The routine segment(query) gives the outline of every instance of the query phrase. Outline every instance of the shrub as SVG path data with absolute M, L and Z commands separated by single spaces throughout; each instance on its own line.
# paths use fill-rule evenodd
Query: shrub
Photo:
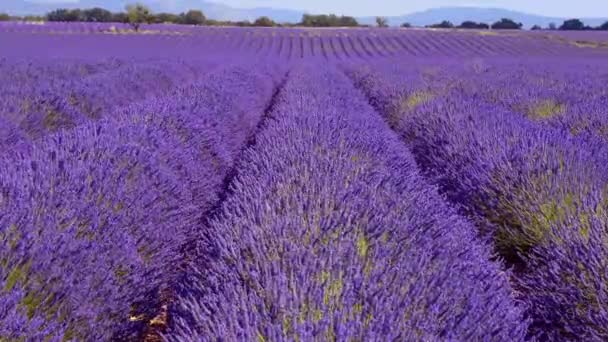
M 258 18 L 254 21 L 253 26 L 262 27 L 271 27 L 276 26 L 276 24 L 273 20 L 266 16 L 263 16 Z
M 202 25 L 206 22 L 206 18 L 202 12 L 198 10 L 190 10 L 184 14 L 182 13 L 180 16 L 180 21 L 185 24 L 190 25 Z
M 136 31 L 138 31 L 141 24 L 150 22 L 151 16 L 151 12 L 147 7 L 142 4 L 136 3 L 138 4 L 127 5 L 126 7 L 128 22 L 134 29 Z
M 100 8 L 94 8 L 90 9 L 86 9 L 82 11 L 81 20 L 89 22 L 111 22 L 113 16 L 111 12 L 107 10 Z
M 442 22 L 438 24 L 433 24 L 426 27 L 433 28 L 452 28 L 455 26 L 449 21 L 442 21 Z
M 303 26 L 312 27 L 355 27 L 359 25 L 355 18 L 348 16 L 336 16 L 335 14 L 323 15 L 316 15 L 304 14 L 299 24 L 299 25 Z
M 385 17 L 376 17 L 376 23 L 377 27 L 383 28 L 388 27 L 388 19 Z
M 584 24 L 581 20 L 577 19 L 570 19 L 565 21 L 564 21 L 562 25 L 559 28 L 559 30 L 582 30 L 586 29 Z
M 506 18 L 502 18 L 502 19 L 492 24 L 491 27 L 493 29 L 521 29 L 523 25 L 522 23 L 517 23 L 510 19 Z
M 465 21 L 458 26 L 458 28 L 469 29 L 489 29 L 489 25 L 484 23 L 479 23 L 471 21 Z

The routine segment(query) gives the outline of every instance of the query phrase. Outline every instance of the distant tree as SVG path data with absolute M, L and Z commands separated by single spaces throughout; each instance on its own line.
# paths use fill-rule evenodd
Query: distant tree
M 386 17 L 379 17 L 381 16 L 375 18 L 377 27 L 383 28 L 388 27 L 388 21 Z
M 159 13 L 154 15 L 153 15 L 151 19 L 151 22 L 156 23 L 176 23 L 174 24 L 180 23 L 181 18 L 178 15 L 170 13 Z
M 406 22 L 404 24 L 403 22 L 400 26 L 403 28 L 411 28 L 412 26 L 410 23 Z
M 273 20 L 266 16 L 263 16 L 258 18 L 254 21 L 253 26 L 266 27 L 272 27 L 276 25 L 276 24 Z
M 565 21 L 564 21 L 562 25 L 559 28 L 559 30 L 582 30 L 586 29 L 584 24 L 581 20 L 577 19 L 570 19 Z
M 127 13 L 123 12 L 112 13 L 112 17 L 111 21 L 117 23 L 128 23 L 129 21 L 129 19 Z
M 459 28 L 470 29 L 476 29 L 478 24 L 476 22 L 470 21 L 464 21 L 458 26 Z
M 8 14 L 4 13 L 0 13 L 0 21 L 7 21 L 11 20 L 11 18 Z
M 458 27 L 458 28 L 467 29 L 489 29 L 489 25 L 484 23 L 479 23 L 471 21 L 463 21 Z
M 556 24 L 554 23 L 549 23 L 548 28 L 550 30 L 556 30 L 557 28 Z
M 542 29 L 539 25 L 535 25 L 531 27 L 531 30 L 542 30 Z
M 223 24 L 219 21 L 214 19 L 208 19 L 205 21 L 205 25 L 208 26 L 217 26 Z
M 502 18 L 501 20 L 494 23 L 491 27 L 493 29 L 521 29 L 523 25 L 522 23 L 517 23 L 510 19 L 506 18 Z
M 600 30 L 603 30 L 608 31 L 608 21 L 607 21 L 601 25 L 596 29 Z
M 148 7 L 142 4 L 137 3 L 135 4 L 131 4 L 126 6 L 126 10 L 127 14 L 128 22 L 134 29 L 136 31 L 138 31 L 141 24 L 150 22 L 151 17 L 151 12 Z
M 90 9 L 86 9 L 82 11 L 82 15 L 81 16 L 84 21 L 91 22 L 111 22 L 112 20 L 112 13 L 109 11 L 102 8 L 92 8 Z
M 316 16 L 315 16 L 308 14 L 303 14 L 300 24 L 303 26 L 314 27 L 316 23 Z
M 66 21 L 72 22 L 83 21 L 84 21 L 83 14 L 81 10 L 79 9 L 74 9 L 68 12 L 68 17 Z
M 350 16 L 338 16 L 334 14 L 325 15 L 325 14 L 320 15 L 316 15 L 304 14 L 300 22 L 297 24 L 301 26 L 312 27 L 355 27 L 359 25 L 355 18 Z
M 235 25 L 241 27 L 247 27 L 252 26 L 252 23 L 250 21 L 246 20 L 244 21 L 239 21 L 235 22 Z
M 83 17 L 82 16 L 82 11 L 79 9 L 75 9 L 71 10 L 67 10 L 66 15 L 64 21 L 71 22 L 84 21 Z
M 305 15 L 303 16 L 303 20 L 304 26 L 319 27 L 329 27 L 332 25 L 331 21 L 332 17 L 331 15 L 327 15 L 321 14 L 323 15 Z
M 326 16 L 327 24 L 329 26 L 339 26 L 339 19 L 337 15 L 333 14 L 330 14 Z
M 43 21 L 47 18 L 43 16 L 33 15 L 28 15 L 17 19 L 24 21 L 35 21 L 40 22 L 38 21 Z
M 183 13 L 180 15 L 181 19 L 181 22 L 188 25 L 203 25 L 205 22 L 206 18 L 203 13 L 199 10 L 190 10 L 184 14 Z
M 355 27 L 359 26 L 359 24 L 355 18 L 351 16 L 340 16 L 338 19 L 338 26 L 343 27 Z
M 449 21 L 445 20 L 438 24 L 435 24 L 429 25 L 426 27 L 433 28 L 452 28 L 455 26 Z
M 74 22 L 78 21 L 91 22 L 110 22 L 115 21 L 114 16 L 111 12 L 101 8 L 93 8 L 89 9 L 82 10 L 78 9 L 58 9 L 47 13 L 45 17 L 47 21 L 58 22 Z
M 49 21 L 60 22 L 66 22 L 85 21 L 82 14 L 82 11 L 78 9 L 71 10 L 67 9 L 58 9 L 48 13 L 45 18 Z

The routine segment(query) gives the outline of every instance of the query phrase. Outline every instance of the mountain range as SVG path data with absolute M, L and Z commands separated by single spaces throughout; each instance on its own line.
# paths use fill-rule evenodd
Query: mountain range
M 549 23 L 561 24 L 566 18 L 550 17 L 497 8 L 461 7 L 441 7 L 403 15 L 387 17 L 389 24 L 395 26 L 407 22 L 415 26 L 422 26 L 438 23 L 446 19 L 457 25 L 466 20 L 489 23 L 505 18 L 509 18 L 517 22 L 521 22 L 526 28 L 535 25 L 546 27 Z M 154 12 L 169 12 L 173 13 L 184 12 L 190 9 L 198 9 L 203 11 L 208 18 L 219 20 L 248 20 L 252 21 L 261 16 L 267 16 L 278 22 L 298 22 L 305 12 L 296 10 L 259 7 L 243 9 L 204 0 L 177 0 L 173 1 L 155 0 L 139 1 L 144 3 Z M 41 3 L 25 0 L 1 0 L 0 5 L 0 11 L 14 15 L 41 15 L 58 8 L 82 8 L 101 7 L 115 12 L 124 10 L 126 4 L 134 2 L 134 0 L 80 0 L 76 2 L 54 3 Z M 597 26 L 608 21 L 608 17 L 602 18 L 580 18 L 586 25 Z M 375 16 L 356 18 L 362 24 L 375 24 Z

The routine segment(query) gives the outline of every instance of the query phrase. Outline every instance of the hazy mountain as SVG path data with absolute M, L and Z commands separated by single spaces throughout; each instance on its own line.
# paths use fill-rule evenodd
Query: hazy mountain
M 415 26 L 423 26 L 438 23 L 444 20 L 451 21 L 454 25 L 458 25 L 464 21 L 469 20 L 491 24 L 503 18 L 508 18 L 521 23 L 526 27 L 530 27 L 534 25 L 539 25 L 546 28 L 551 22 L 559 26 L 563 21 L 570 18 L 548 17 L 509 10 L 496 8 L 456 7 L 443 7 L 399 16 L 387 17 L 390 25 L 397 26 L 407 22 Z M 592 26 L 598 26 L 607 21 L 608 18 L 579 18 L 586 24 Z M 367 17 L 363 18 L 358 18 L 360 23 L 369 24 L 375 24 L 375 17 Z
M 387 17 L 390 25 L 395 26 L 408 22 L 416 26 L 428 25 L 448 20 L 456 25 L 466 20 L 491 23 L 503 18 L 509 18 L 522 23 L 526 28 L 536 24 L 545 27 L 550 23 L 561 24 L 566 18 L 549 17 L 496 8 L 456 7 L 443 7 L 404 15 Z M 297 22 L 302 18 L 303 11 L 269 8 L 256 8 L 242 9 L 203 0 L 138 0 L 149 6 L 153 12 L 182 12 L 192 9 L 201 9 L 208 18 L 220 20 L 252 20 L 261 16 L 267 16 L 278 22 Z M 80 8 L 101 7 L 113 11 L 122 11 L 127 3 L 131 3 L 136 0 L 81 0 L 77 2 L 55 3 L 37 3 L 30 0 L 0 0 L 0 12 L 5 12 L 16 15 L 37 14 L 43 14 L 58 8 Z M 588 25 L 597 26 L 608 20 L 608 18 L 580 18 Z M 357 18 L 361 24 L 375 24 L 375 16 Z

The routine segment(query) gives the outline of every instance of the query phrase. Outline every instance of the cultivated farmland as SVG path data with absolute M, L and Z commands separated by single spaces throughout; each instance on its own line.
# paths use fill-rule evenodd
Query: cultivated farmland
M 608 44 L 608 36 L 600 32 L 578 33 L 411 29 L 330 29 L 198 27 L 169 25 L 143 25 L 139 33 L 122 24 L 60 23 L 31 24 L 0 22 L 0 341 L 582 341 L 608 341 Z

